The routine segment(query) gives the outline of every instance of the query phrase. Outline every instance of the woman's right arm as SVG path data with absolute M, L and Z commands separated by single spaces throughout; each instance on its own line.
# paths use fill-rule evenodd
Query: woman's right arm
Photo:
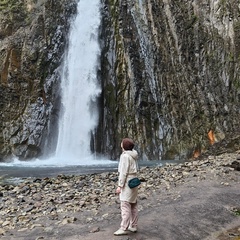
M 119 177 L 118 186 L 120 187 L 124 187 L 128 173 L 129 169 L 129 160 L 127 154 L 122 154 L 120 158 L 119 169 Z

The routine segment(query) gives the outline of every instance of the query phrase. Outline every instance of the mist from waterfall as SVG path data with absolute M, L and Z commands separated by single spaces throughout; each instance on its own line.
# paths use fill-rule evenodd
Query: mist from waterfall
M 100 23 L 100 11 L 99 0 L 94 0 L 90 1 L 86 0 L 81 0 L 78 4 L 78 14 L 72 25 L 69 38 L 69 47 L 67 55 L 64 62 L 61 86 L 62 92 L 62 111 L 59 126 L 59 133 L 56 154 L 55 158 L 67 159 L 70 161 L 80 161 L 85 159 L 91 157 L 90 148 L 90 135 L 92 130 L 96 127 L 97 117 L 97 112 L 94 106 L 94 102 L 96 102 L 96 98 L 100 93 L 100 89 L 97 82 L 98 57 L 100 52 L 98 40 L 98 30 Z

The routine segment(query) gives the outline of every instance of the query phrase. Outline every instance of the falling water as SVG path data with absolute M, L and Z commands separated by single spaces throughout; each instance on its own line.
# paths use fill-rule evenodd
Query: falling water
M 97 81 L 98 55 L 100 51 L 98 41 L 98 30 L 100 22 L 100 5 L 99 0 L 81 0 L 78 4 L 78 14 L 72 25 L 69 38 L 69 47 L 67 55 L 64 62 L 61 87 L 62 91 L 62 113 L 59 125 L 59 133 L 56 154 L 55 158 L 67 159 L 67 161 L 85 161 L 84 159 L 91 157 L 90 148 L 90 137 L 91 131 L 95 128 L 97 120 L 97 113 L 92 104 L 96 101 L 96 97 L 99 95 L 100 91 Z
M 64 60 L 63 69 L 61 80 L 61 85 L 62 107 L 59 122 L 59 130 L 57 147 L 55 156 L 47 159 L 34 159 L 34 161 L 20 161 L 17 159 L 10 163 L 5 164 L 6 167 L 16 166 L 37 167 L 55 167 L 93 165 L 97 165 L 98 169 L 102 164 L 105 168 L 113 163 L 111 160 L 95 159 L 90 150 L 90 138 L 91 133 L 95 128 L 97 123 L 98 117 L 96 105 L 96 100 L 101 91 L 97 78 L 98 63 L 100 51 L 98 40 L 98 29 L 100 25 L 101 18 L 100 11 L 100 0 L 80 0 L 78 4 L 78 13 L 71 26 L 69 38 L 69 46 Z

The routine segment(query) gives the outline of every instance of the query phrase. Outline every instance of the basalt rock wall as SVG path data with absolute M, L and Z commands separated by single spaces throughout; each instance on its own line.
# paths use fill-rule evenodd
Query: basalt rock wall
M 231 149 L 239 148 L 240 79 L 239 75 L 240 65 L 240 5 L 238 0 L 204 0 L 200 1 L 176 0 L 141 0 L 137 1 L 125 0 L 104 0 L 103 23 L 101 33 L 103 51 L 102 58 L 102 83 L 103 87 L 101 119 L 98 135 L 104 137 L 104 143 L 98 144 L 99 151 L 111 153 L 111 157 L 115 158 L 119 153 L 121 138 L 128 136 L 134 138 L 142 158 L 151 159 L 172 159 L 180 157 L 197 157 L 212 145 L 224 142 Z
M 47 151 L 47 146 L 51 145 L 57 124 L 58 100 L 58 96 L 60 64 L 68 38 L 68 32 L 70 20 L 76 13 L 76 1 L 72 0 L 61 0 L 57 1 L 49 0 L 25 0 L 21 1 L 11 0 L 0 1 L 0 112 L 0 161 L 5 158 L 13 155 L 23 159 L 32 158 L 41 155 L 43 150 Z
M 141 159 L 168 159 L 197 157 L 210 147 L 220 143 L 231 149 L 239 148 L 239 121 L 240 79 L 239 75 L 240 61 L 240 6 L 238 0 L 204 0 L 200 1 L 178 0 L 102 0 L 102 22 L 100 30 L 101 58 L 101 68 L 99 72 L 102 88 L 102 92 L 99 102 L 99 124 L 92 138 L 92 150 L 113 159 L 119 158 L 121 138 L 128 136 L 135 140 Z M 47 153 L 50 149 L 54 150 L 60 97 L 58 93 L 62 60 L 67 44 L 70 21 L 76 14 L 76 0 L 27 0 L 21 1 L 5 0 L 0 2 L 0 144 L 0 160 L 5 160 L 7 156 L 15 155 L 22 159 L 32 158 Z

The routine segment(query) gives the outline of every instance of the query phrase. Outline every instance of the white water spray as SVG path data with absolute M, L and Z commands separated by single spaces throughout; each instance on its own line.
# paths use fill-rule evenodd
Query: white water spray
M 97 117 L 96 109 L 92 108 L 91 104 L 95 102 L 97 97 L 100 93 L 100 89 L 97 82 L 97 78 L 98 58 L 100 51 L 98 40 L 98 30 L 100 23 L 100 5 L 99 0 L 80 0 L 78 4 L 78 14 L 72 25 L 69 38 L 69 47 L 67 55 L 65 59 L 63 70 L 61 87 L 62 91 L 62 102 L 63 106 L 61 118 L 59 124 L 59 133 L 56 154 L 55 158 L 71 161 L 76 161 L 75 163 L 82 161 L 86 161 L 86 158 L 91 158 L 90 147 L 90 132 L 96 127 Z
M 100 5 L 100 0 L 80 0 L 78 4 L 78 13 L 71 27 L 69 38 L 69 47 L 64 62 L 61 82 L 62 100 L 62 109 L 59 124 L 59 132 L 56 153 L 54 157 L 47 160 L 47 164 L 60 166 L 73 165 L 96 165 L 113 163 L 109 160 L 98 160 L 91 154 L 90 147 L 90 143 L 91 133 L 97 125 L 98 115 L 96 104 L 96 99 L 99 95 L 101 91 L 97 78 L 98 63 L 100 52 L 100 48 L 98 40 L 98 30 L 101 22 Z

